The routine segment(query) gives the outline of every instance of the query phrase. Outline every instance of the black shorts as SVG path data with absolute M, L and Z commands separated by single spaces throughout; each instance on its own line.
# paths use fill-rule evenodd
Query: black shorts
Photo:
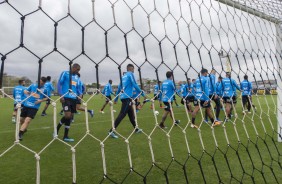
M 169 102 L 163 102 L 165 106 L 164 110 L 167 111 L 171 112 L 169 111 L 171 111 L 171 107 Z M 172 106 L 172 101 L 171 104 Z
M 135 102 L 136 107 L 140 105 L 140 101 L 139 103 L 138 98 L 137 98 L 134 100 Z
M 75 99 L 67 98 L 63 99 L 65 100 L 63 104 L 62 103 L 63 107 L 63 111 L 65 112 L 69 112 L 74 113 L 76 112 L 76 106 L 77 102 L 76 104 L 77 100 Z
M 215 95 L 209 95 L 209 97 L 211 100 L 215 100 Z
M 242 102 L 243 104 L 250 103 L 251 100 L 251 96 L 242 96 Z
M 154 100 L 160 100 L 161 93 L 160 95 L 160 93 L 158 94 L 154 94 Z
M 81 99 L 79 98 L 76 99 L 76 104 L 81 104 Z
M 210 102 L 209 100 L 208 103 L 205 104 L 206 101 L 200 100 L 200 104 L 202 108 L 207 108 L 211 107 Z M 194 101 L 194 106 L 199 106 L 199 102 L 196 98 Z
M 51 100 L 49 98 L 46 100 L 46 104 L 51 104 Z
M 215 95 L 209 95 L 209 98 L 215 102 L 216 104 L 220 104 L 220 98 L 217 94 L 217 98 L 215 98 Z
M 14 106 L 13 110 L 16 111 L 17 111 L 17 104 L 18 103 L 14 104 Z
M 112 100 L 111 96 L 106 96 L 106 102 L 110 102 L 108 101 Z
M 34 119 L 35 116 L 38 110 L 38 109 L 27 107 L 23 107 L 23 109 L 22 109 L 20 117 L 24 117 L 22 118 L 28 117 L 32 119 Z
M 186 99 L 187 102 L 194 102 L 194 98 L 195 100 L 194 96 L 187 96 Z
M 14 111 L 17 111 L 17 104 L 14 104 Z M 21 110 L 24 106 L 23 103 L 22 105 L 21 103 Z
M 222 98 L 224 103 L 232 103 L 236 104 L 237 102 L 237 97 L 235 96 L 231 97 L 233 98 L 228 97 L 224 97 Z
M 233 96 L 232 99 L 234 104 L 238 103 L 237 102 L 237 96 Z

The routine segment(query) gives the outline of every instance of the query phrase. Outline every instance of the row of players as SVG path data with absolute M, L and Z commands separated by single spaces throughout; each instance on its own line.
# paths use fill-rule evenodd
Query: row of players
M 187 109 L 192 113 L 192 122 L 191 127 L 198 128 L 195 122 L 196 116 L 201 107 L 205 109 L 206 114 L 210 119 L 214 126 L 220 125 L 219 117 L 220 109 L 220 99 L 222 99 L 225 104 L 225 110 L 227 115 L 226 119 L 230 118 L 233 105 L 231 104 L 236 104 L 236 89 L 240 90 L 242 94 L 243 105 L 248 104 L 248 112 L 251 108 L 251 102 L 252 86 L 247 76 L 243 76 L 245 80 L 241 82 L 241 88 L 236 84 L 235 80 L 231 78 L 229 72 L 226 73 L 226 78 L 223 79 L 219 76 L 219 81 L 215 84 L 215 70 L 212 70 L 209 76 L 207 69 L 201 69 L 201 76 L 192 82 L 188 80 L 188 83 L 182 85 L 181 90 L 182 103 L 187 105 Z M 56 136 L 59 131 L 63 124 L 65 128 L 63 140 L 67 142 L 72 142 L 75 140 L 68 137 L 71 121 L 79 103 L 77 99 L 81 99 L 83 94 L 83 86 L 84 86 L 79 77 L 80 65 L 76 63 L 72 65 L 71 72 L 67 71 L 61 73 L 58 83 L 58 92 L 61 96 L 60 100 L 63 108 L 64 114 L 57 126 Z M 23 136 L 26 131 L 29 124 L 36 114 L 42 101 L 47 101 L 46 105 L 42 113 L 43 116 L 46 115 L 46 110 L 50 100 L 50 94 L 52 91 L 52 86 L 48 92 L 48 86 L 50 86 L 50 78 L 46 84 L 47 78 L 41 77 L 39 87 L 37 84 L 33 84 L 27 88 L 21 85 L 14 88 L 14 98 L 18 99 L 21 94 L 21 99 L 25 99 L 27 94 L 29 96 L 24 102 L 20 117 L 21 117 L 20 121 L 21 125 L 19 133 L 19 140 L 22 140 Z M 134 128 L 135 133 L 140 133 L 143 131 L 136 125 L 135 118 L 135 114 L 133 111 L 133 106 L 132 99 L 136 98 L 140 95 L 146 97 L 145 92 L 140 89 L 136 82 L 134 75 L 134 65 L 128 63 L 127 68 L 127 72 L 122 76 L 122 80 L 115 101 L 120 97 L 122 103 L 120 112 L 114 123 L 114 127 L 111 128 L 108 133 L 112 138 L 119 138 L 114 132 L 124 117 L 128 115 L 131 123 Z M 154 100 L 158 99 L 165 104 L 163 116 L 159 125 L 161 129 L 166 127 L 164 123 L 168 115 L 171 115 L 172 108 L 171 105 L 175 98 L 176 88 L 173 82 L 173 73 L 169 70 L 166 74 L 167 79 L 160 86 L 160 90 L 156 87 L 154 96 Z M 106 97 L 106 102 L 100 111 L 103 112 L 103 110 L 107 104 L 111 99 L 112 90 L 111 86 L 112 82 L 111 79 L 102 92 Z M 214 120 L 211 109 L 211 99 L 216 103 L 216 120 Z M 193 102 L 195 107 L 193 111 L 190 102 Z M 89 110 L 90 115 L 93 117 L 93 110 Z M 70 80 L 72 92 L 69 92 Z M 180 121 L 176 120 L 175 122 L 177 125 Z M 143 103 L 147 102 L 145 99 Z
M 251 114 L 251 107 L 255 107 L 252 103 L 252 83 L 248 81 L 248 76 L 245 74 L 244 79 L 240 84 L 240 88 L 237 84 L 234 79 L 231 78 L 231 73 L 226 71 L 226 79 L 221 76 L 218 77 L 218 81 L 216 83 L 216 72 L 213 68 L 210 73 L 204 68 L 201 72 L 201 76 L 198 80 L 188 78 L 187 83 L 185 81 L 175 93 L 182 98 L 181 103 L 184 104 L 184 100 L 186 105 L 189 112 L 193 114 L 193 109 L 191 103 L 194 103 L 194 106 L 198 106 L 198 100 L 200 99 L 202 107 L 211 106 L 207 101 L 212 100 L 215 102 L 216 118 L 217 121 L 221 121 L 219 119 L 220 110 L 222 107 L 220 100 L 221 98 L 226 105 L 226 110 L 228 117 L 226 118 L 230 118 L 231 116 L 232 105 L 228 104 L 237 104 L 237 96 L 236 89 L 242 92 L 242 103 L 244 108 L 243 113 L 247 112 Z M 154 92 L 155 100 L 159 100 L 160 107 L 162 108 L 162 94 L 161 83 L 154 86 Z M 205 121 L 208 121 L 207 114 L 206 112 L 205 117 Z

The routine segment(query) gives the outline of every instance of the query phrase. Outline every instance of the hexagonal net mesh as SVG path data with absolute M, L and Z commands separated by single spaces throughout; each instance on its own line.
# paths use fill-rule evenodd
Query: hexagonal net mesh
M 0 5 L 0 21 L 2 28 L 0 40 L 1 69 L 0 73 L 1 101 L 15 104 L 15 126 L 11 125 L 9 130 L 0 131 L 5 141 L 0 143 L 0 159 L 1 183 L 17 183 L 21 180 L 11 180 L 12 171 L 4 169 L 6 163 L 11 166 L 17 165 L 18 161 L 8 157 L 16 154 L 13 150 L 25 150 L 15 158 L 21 159 L 22 170 L 33 170 L 27 177 L 26 182 L 58 183 L 75 182 L 88 183 L 202 183 L 279 183 L 281 179 L 281 135 L 282 125 L 281 75 L 282 55 L 281 10 L 282 4 L 280 0 L 257 1 L 207 0 L 90 0 L 86 1 L 72 0 L 58 1 L 23 1 L 1 0 Z M 30 124 L 27 134 L 26 112 L 27 107 L 37 110 L 36 103 L 40 104 L 42 99 L 50 101 L 52 110 L 47 120 L 37 115 L 31 122 L 45 122 L 41 125 Z M 70 125 L 70 111 L 63 105 L 65 113 L 61 118 L 57 113 L 61 108 L 60 102 L 69 98 L 80 101 L 81 107 L 76 108 L 85 112 L 85 116 L 81 117 L 75 115 L 75 123 Z M 15 85 L 11 82 L 16 76 L 25 76 L 24 80 L 39 81 L 25 89 L 26 95 L 20 102 L 10 88 Z M 42 88 L 42 76 L 52 75 L 58 96 L 48 95 L 46 88 Z M 23 162 L 29 153 L 34 154 L 36 163 L 35 168 Z M 128 115 L 133 128 L 119 122 Z M 68 137 L 68 130 L 74 131 L 75 142 Z M 80 78 L 74 70 L 76 63 L 80 65 Z M 62 125 L 65 129 L 64 138 L 60 137 L 59 130 Z M 83 96 L 81 80 L 85 83 L 87 88 Z M 127 64 L 132 64 L 136 71 L 133 75 Z M 118 115 L 114 113 L 116 108 L 122 108 Z M 100 112 L 93 117 L 93 109 Z M 96 154 L 94 159 L 89 152 Z M 9 117 L 5 112 L 3 119 Z M 20 140 L 25 132 L 24 141 Z M 42 134 L 49 138 L 40 138 Z M 122 101 L 116 104 L 119 97 Z M 110 93 L 106 92 L 110 85 Z M 107 84 L 110 78 L 113 82 Z M 36 174 L 35 179 L 30 176 Z M 34 99 L 39 101 L 34 104 Z M 65 156 L 71 153 L 71 157 Z

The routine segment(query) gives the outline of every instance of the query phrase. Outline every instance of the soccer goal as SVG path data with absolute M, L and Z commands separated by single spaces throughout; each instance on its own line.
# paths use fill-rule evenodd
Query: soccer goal
M 280 183 L 282 179 L 282 75 L 282 0 L 82 0 L 24 0 L 0 0 L 0 23 L 1 27 L 0 42 L 0 96 L 0 106 L 0 183 L 209 183 Z M 39 86 L 15 105 L 12 93 L 13 87 L 5 87 L 5 75 L 29 78 Z M 43 76 L 50 76 L 59 96 L 48 96 L 40 82 Z M 31 120 L 26 129 L 20 120 L 27 115 L 25 104 L 40 109 L 32 111 Z M 141 88 L 142 92 L 131 91 L 126 88 L 125 78 Z M 65 98 L 72 98 L 73 110 L 66 106 Z M 169 84 L 174 89 L 170 95 L 164 86 Z M 32 102 L 42 98 L 49 102 Z M 68 84 L 64 86 L 65 92 L 60 89 L 66 80 Z M 10 122 L 12 113 L 17 123 Z M 80 91 L 79 85 L 84 86 L 85 91 Z M 117 127 L 118 119 L 122 119 Z

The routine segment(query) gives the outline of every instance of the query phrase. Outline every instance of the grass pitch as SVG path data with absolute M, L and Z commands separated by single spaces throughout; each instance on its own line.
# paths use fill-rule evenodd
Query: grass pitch
M 187 126 L 188 120 L 183 105 L 177 109 L 174 105 L 175 118 L 181 120 L 180 126 L 174 126 L 170 117 L 166 122 L 168 128 L 164 131 L 155 126 L 156 123 L 148 102 L 137 115 L 138 124 L 144 133 L 131 135 L 128 145 L 120 135 L 119 139 L 107 138 L 107 133 L 111 126 L 110 107 L 106 107 L 105 114 L 100 114 L 99 110 L 104 102 L 104 98 L 99 95 L 89 101 L 88 108 L 95 111 L 94 119 L 89 116 L 89 123 L 90 135 L 86 136 L 85 112 L 75 116 L 75 122 L 71 124 L 70 135 L 76 141 L 69 146 L 55 139 L 40 155 L 40 182 L 48 184 L 72 183 L 73 176 L 72 165 L 72 155 L 71 146 L 75 146 L 75 154 L 77 183 L 125 183 L 187 183 L 220 183 L 254 183 L 276 183 L 282 181 L 281 164 L 282 143 L 277 142 L 276 96 L 263 96 L 253 97 L 253 101 L 257 108 L 256 112 L 243 116 L 240 98 L 236 107 L 238 117 L 234 116 L 231 120 L 236 123 L 228 122 L 224 126 L 214 127 L 214 135 L 210 125 L 203 123 L 199 131 Z M 36 118 L 32 121 L 24 138 L 20 143 L 31 150 L 25 149 L 18 144 L 14 145 L 15 137 L 15 125 L 11 121 L 13 102 L 7 98 L 0 98 L 0 156 L 0 183 L 36 183 L 36 164 L 35 153 L 38 153 L 53 140 L 52 134 L 54 129 L 53 116 L 53 107 L 49 106 L 46 117 L 40 117 L 44 104 L 41 104 L 41 108 L 38 112 Z M 127 116 L 121 123 L 117 130 L 122 136 L 127 138 L 133 130 Z M 103 142 L 106 168 L 108 178 L 104 178 L 104 174 L 100 142 Z M 159 123 L 163 110 L 158 108 L 158 102 L 155 102 L 156 108 L 160 113 L 157 118 Z M 62 105 L 57 103 L 57 122 L 61 117 L 59 113 Z M 118 111 L 114 114 L 116 118 L 120 109 L 121 101 L 113 107 Z M 202 117 L 198 114 L 196 124 L 200 124 Z M 59 138 L 62 139 L 64 128 L 59 131 Z M 224 119 L 224 111 L 221 111 L 221 119 Z M 12 149 L 5 153 L 13 145 Z M 129 167 L 132 160 L 132 168 Z M 86 95 L 85 100 L 90 97 Z M 151 151 L 149 141 L 151 140 Z M 153 165 L 152 158 L 155 161 Z

